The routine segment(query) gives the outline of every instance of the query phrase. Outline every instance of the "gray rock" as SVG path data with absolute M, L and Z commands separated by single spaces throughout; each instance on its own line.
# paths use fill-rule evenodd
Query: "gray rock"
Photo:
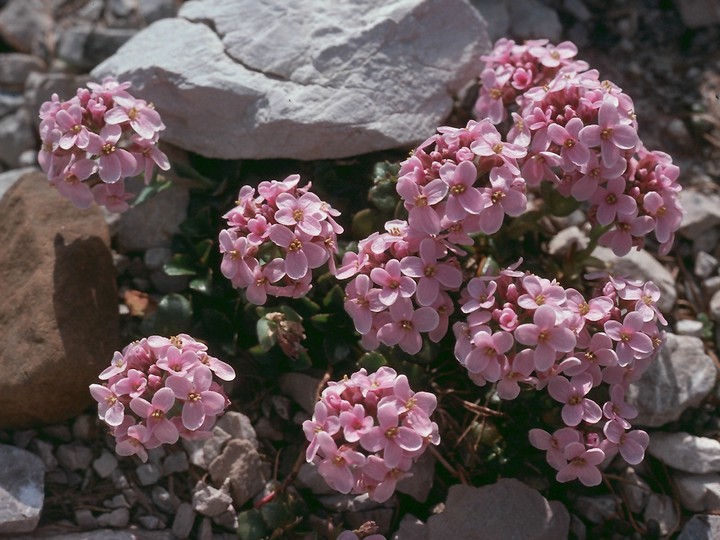
M 716 322 L 720 321 L 720 291 L 716 291 L 711 298 L 709 306 L 710 313 L 712 317 Z
M 561 40 L 562 32 L 562 26 L 556 11 L 537 0 L 513 0 L 508 4 L 510 17 L 510 35 L 521 40 L 540 38 L 547 38 L 552 42 L 557 43 Z
M 162 471 L 163 477 L 174 473 L 181 473 L 189 470 L 189 464 L 187 454 L 184 452 L 180 451 L 178 452 L 174 452 L 170 454 L 163 460 Z
M 622 501 L 617 495 L 597 495 L 595 496 L 578 496 L 574 504 L 574 508 L 578 514 L 585 518 L 592 523 L 600 524 L 618 516 L 621 507 Z
M 108 508 L 114 509 L 117 508 L 129 508 L 130 506 L 127 500 L 123 494 L 119 494 L 114 496 L 110 499 L 103 502 L 104 505 Z
M 406 513 L 401 520 L 397 532 L 390 538 L 393 540 L 427 540 L 427 528 L 424 522 L 412 515 L 413 514 Z
M 0 53 L 0 85 L 4 90 L 17 91 L 22 91 L 26 81 L 30 73 L 38 71 L 44 71 L 46 68 L 44 62 L 36 56 L 20 53 Z
M 129 510 L 126 508 L 118 508 L 106 513 L 100 514 L 97 518 L 98 525 L 101 527 L 105 527 L 122 528 L 127 526 L 129 522 Z
M 651 493 L 643 515 L 645 522 L 654 521 L 659 525 L 659 530 L 662 536 L 666 536 L 677 528 L 679 524 L 680 517 L 675 509 L 674 500 L 670 497 L 663 494 Z
M 42 460 L 30 452 L 8 445 L 0 444 L 0 534 L 28 532 L 34 530 L 39 521 L 44 499 L 44 466 Z
M 157 483 L 162 475 L 162 470 L 156 463 L 145 463 L 140 465 L 136 469 L 137 477 L 141 485 L 148 486 Z
M 201 522 L 198 532 L 198 540 L 213 540 L 212 520 L 208 517 L 204 517 Z
M 0 13 L 0 35 L 7 43 L 20 52 L 40 55 L 48 54 L 52 46 L 52 40 L 51 35 L 54 24 L 51 3 L 43 0 L 9 0 Z
M 179 225 L 186 219 L 189 200 L 189 191 L 177 185 L 156 194 L 141 204 L 133 207 L 121 215 L 118 225 L 117 232 L 118 246 L 121 252 L 142 251 L 155 247 L 166 247 L 170 245 L 173 234 L 179 232 Z M 127 179 L 126 184 L 126 190 L 138 194 L 144 184 L 136 179 Z
M 703 336 L 704 325 L 701 321 L 690 319 L 682 319 L 677 321 L 675 325 L 676 333 L 680 335 L 690 336 L 700 338 Z
M 168 247 L 156 247 L 148 249 L 144 254 L 143 260 L 146 267 L 151 270 L 155 270 L 162 269 L 164 264 L 172 258 L 172 250 Z
M 36 144 L 32 126 L 27 112 L 23 107 L 14 112 L 5 116 L 0 119 L 0 162 L 11 168 L 20 168 L 19 157 L 25 150 L 34 148 Z
M 96 519 L 91 510 L 87 509 L 79 509 L 74 512 L 75 521 L 80 528 L 87 530 L 94 529 L 98 527 L 98 523 Z
M 238 527 L 238 518 L 237 513 L 234 507 L 230 506 L 227 511 L 220 515 L 212 518 L 212 522 L 228 530 L 232 531 L 236 531 Z
M 711 358 L 705 353 L 702 341 L 696 337 L 676 335 L 668 332 L 666 344 L 660 351 L 658 356 L 639 380 L 631 384 L 627 392 L 627 401 L 638 408 L 638 416 L 632 423 L 643 426 L 657 427 L 678 419 L 685 410 L 701 403 L 714 387 L 717 369 Z
M 720 474 L 689 474 L 680 472 L 673 474 L 673 479 L 681 502 L 684 508 L 690 511 L 695 512 L 711 511 L 712 512 L 720 510 Z
M 257 437 L 251 423 L 250 419 L 245 415 L 239 412 L 233 411 L 228 411 L 217 420 L 216 425 L 230 435 L 234 439 L 243 439 L 249 441 L 256 449 L 258 445 Z
M 703 288 L 707 294 L 711 296 L 718 291 L 720 291 L 720 276 L 714 276 L 709 278 L 708 278 L 703 281 Z
M 312 493 L 318 495 L 326 495 L 336 493 L 333 489 L 328 486 L 324 479 L 319 473 L 315 464 L 311 463 L 303 463 L 298 471 L 297 480 L 300 486 L 311 490 Z
M 177 12 L 177 3 L 173 0 L 144 0 L 138 3 L 139 14 L 143 22 L 147 25 L 158 20 L 175 16 Z
M 172 531 L 175 536 L 181 539 L 188 538 L 192 529 L 195 520 L 196 514 L 192 506 L 188 503 L 184 502 L 180 504 L 172 524 Z
M 58 461 L 54 455 L 54 447 L 52 444 L 40 439 L 34 439 L 31 444 L 31 450 L 42 459 L 43 462 L 47 473 L 56 469 L 58 465 Z
M 695 515 L 685 524 L 677 540 L 715 540 L 720 537 L 720 516 L 714 515 Z
M 244 504 L 263 488 L 269 476 L 269 467 L 263 463 L 261 458 L 254 446 L 246 440 L 233 439 L 228 442 L 224 449 L 222 454 L 209 464 L 209 470 L 212 480 L 217 483 L 223 482 L 226 478 L 230 479 L 231 494 L 235 504 L 240 507 Z
M 694 268 L 694 272 L 696 276 L 703 278 L 709 277 L 718 267 L 718 260 L 707 252 L 701 251 L 696 254 Z
M 174 514 L 177 508 L 180 503 L 177 497 L 173 496 L 168 490 L 161 486 L 154 486 L 151 492 L 151 497 L 154 504 L 163 512 L 167 514 Z
M 6 116 L 6 115 L 19 109 L 24 103 L 24 99 L 22 93 L 0 93 L 0 117 Z
M 505 0 L 470 0 L 470 2 L 480 13 L 487 24 L 487 30 L 489 38 L 492 43 L 503 37 L 507 37 L 509 33 L 510 23 L 510 14 L 508 8 L 508 2 Z
M 684 189 L 679 194 L 679 200 L 684 210 L 684 216 L 679 231 L 681 235 L 687 238 L 692 239 L 713 228 L 720 223 L 720 195 L 714 194 L 706 194 L 693 189 Z
M 623 482 L 619 482 L 619 490 L 625 498 L 629 509 L 635 513 L 642 513 L 652 490 L 646 481 L 638 475 L 635 469 L 631 467 L 628 467 L 622 474 Z
M 99 529 L 77 533 L 64 533 L 67 528 L 72 526 L 72 522 L 60 522 L 54 532 L 50 530 L 45 532 L 41 535 L 34 535 L 17 537 L 18 540 L 41 540 L 49 538 L 53 540 L 178 540 L 170 531 L 140 531 L 136 528 L 125 529 L 123 530 Z M 231 540 L 233 539 L 219 538 L 217 540 Z
M 93 416 L 86 414 L 81 414 L 73 421 L 72 428 L 72 433 L 74 438 L 83 441 L 87 441 L 91 439 L 97 427 L 97 415 Z
M 351 513 L 364 512 L 378 507 L 380 504 L 370 498 L 367 493 L 358 495 L 352 494 L 340 494 L 334 491 L 333 494 L 318 497 L 318 501 L 325 508 L 330 511 L 338 513 Z
M 411 496 L 416 500 L 420 502 L 425 502 L 432 487 L 435 474 L 435 460 L 430 452 L 426 452 L 413 464 L 410 470 L 411 476 L 401 479 L 397 485 L 397 491 Z
M 93 457 L 92 450 L 88 447 L 78 443 L 70 443 L 58 446 L 56 453 L 57 459 L 62 467 L 67 471 L 83 471 L 90 467 Z
M 67 100 L 76 94 L 77 88 L 84 86 L 91 78 L 86 75 L 75 75 L 64 73 L 44 73 L 34 72 L 29 75 L 26 82 L 24 97 L 27 109 L 31 111 L 39 111 L 42 103 L 49 100 L 54 92 L 62 99 Z M 35 126 L 39 126 L 40 120 L 39 115 L 33 114 L 33 121 Z
M 65 443 L 73 441 L 73 437 L 71 429 L 67 425 L 63 424 L 54 424 L 41 427 L 41 433 L 45 436 Z
M 118 465 L 117 457 L 104 448 L 99 458 L 95 459 L 92 464 L 93 468 L 100 478 L 105 478 L 110 477 L 116 469 Z
M 614 276 L 632 278 L 630 279 L 652 280 L 660 288 L 661 295 L 657 304 L 661 312 L 666 313 L 670 312 L 677 298 L 677 292 L 675 286 L 675 280 L 670 272 L 662 265 L 647 251 L 633 249 L 623 257 L 616 257 L 610 249 L 603 247 L 596 247 L 591 256 L 605 262 Z
M 650 434 L 650 442 L 647 450 L 652 455 L 667 465 L 681 471 L 703 474 L 708 473 L 720 472 L 720 441 L 710 438 L 693 436 L 685 432 L 671 433 L 658 432 Z
M 193 491 L 192 500 L 192 506 L 195 511 L 205 516 L 214 517 L 226 512 L 233 501 L 231 496 L 224 491 L 215 488 L 202 482 L 198 482 Z
M 690 29 L 700 28 L 714 25 L 720 23 L 720 6 L 716 0 L 675 0 L 674 3 L 680 14 L 683 24 Z
M 138 520 L 144 528 L 150 530 L 161 529 L 165 528 L 165 523 L 159 517 L 152 515 L 138 516 Z
M 478 488 L 464 485 L 454 485 L 450 487 L 444 511 L 429 518 L 427 522 L 428 540 L 440 540 L 470 538 L 477 538 L 478 532 L 482 530 L 483 540 L 506 540 L 512 538 L 532 538 L 536 540 L 567 538 L 569 527 L 569 514 L 563 505 L 555 501 L 549 502 L 537 492 L 516 479 L 501 479 L 497 483 Z
M 132 28 L 108 28 L 100 26 L 79 25 L 71 27 L 63 32 L 59 41 L 58 56 L 70 64 L 81 69 L 90 69 L 113 54 L 138 31 Z
M 582 22 L 586 22 L 590 20 L 592 16 L 592 14 L 585 5 L 582 0 L 563 0 L 563 5 L 564 9 L 574 16 L 578 20 Z
M 317 393 L 322 380 L 301 373 L 291 372 L 282 374 L 279 379 L 279 383 L 281 391 L 293 399 L 304 410 L 312 416 L 317 400 Z
M 416 143 L 429 136 L 451 111 L 453 96 L 478 75 L 481 54 L 489 48 L 485 26 L 477 13 L 463 0 L 390 0 L 380 3 L 370 0 L 318 4 L 313 0 L 299 0 L 289 5 L 283 0 L 258 3 L 254 0 L 208 0 L 185 2 L 178 18 L 161 20 L 141 31 L 113 56 L 92 70 L 95 77 L 111 74 L 132 80 L 142 97 L 155 103 L 167 127 L 162 138 L 172 144 L 207 156 L 229 159 L 287 157 L 307 160 L 343 157 Z

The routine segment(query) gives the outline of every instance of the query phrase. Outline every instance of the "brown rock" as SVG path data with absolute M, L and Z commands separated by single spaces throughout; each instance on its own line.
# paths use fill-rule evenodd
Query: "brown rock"
M 79 414 L 92 402 L 87 385 L 97 381 L 97 376 L 108 364 L 119 344 L 119 325 L 115 276 L 110 250 L 107 226 L 98 207 L 80 211 L 50 187 L 43 173 L 33 172 L 22 177 L 0 201 L 0 327 L 3 331 L 0 341 L 0 428 L 19 428 L 59 422 Z
M 236 507 L 242 506 L 263 488 L 269 476 L 268 466 L 262 462 L 261 458 L 251 441 L 243 439 L 233 439 L 228 442 L 220 456 L 213 460 L 209 467 L 209 471 L 213 481 L 219 484 L 223 483 L 226 478 L 230 479 L 231 494 Z

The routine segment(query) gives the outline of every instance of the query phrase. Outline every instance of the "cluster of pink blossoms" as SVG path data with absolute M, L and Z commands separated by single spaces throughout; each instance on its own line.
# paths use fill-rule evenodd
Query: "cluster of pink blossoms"
M 40 107 L 40 130 L 42 145 L 38 158 L 39 163 L 52 185 L 79 208 L 86 208 L 95 202 L 113 212 L 123 212 L 128 209 L 127 200 L 133 196 L 125 191 L 124 179 L 143 174 L 146 182 L 150 181 L 155 164 L 162 170 L 168 170 L 170 165 L 166 155 L 157 148 L 158 135 L 165 127 L 153 106 L 125 91 L 132 85 L 128 82 L 120 83 L 111 77 L 100 83 L 88 83 L 87 88 L 80 88 L 74 97 L 67 101 L 61 101 L 56 93 Z
M 610 278 L 588 302 L 576 289 L 565 289 L 556 282 L 508 269 L 493 277 L 478 277 L 471 279 L 462 294 L 462 311 L 468 317 L 452 326 L 456 338 L 455 355 L 476 384 L 496 383 L 498 397 L 512 401 L 520 394 L 520 384 L 539 390 L 545 389 L 554 400 L 562 404 L 561 417 L 565 426 L 551 435 L 539 429 L 532 430 L 529 437 L 533 445 L 547 452 L 547 462 L 557 470 L 557 481 L 564 482 L 578 478 L 585 485 L 599 485 L 601 478 L 598 466 L 605 458 L 619 453 L 630 464 L 642 462 L 649 438 L 645 432 L 631 429 L 630 421 L 638 412 L 625 401 L 626 388 L 646 370 L 665 337 L 657 325 L 667 323 L 656 305 L 660 290 L 653 284 Z
M 507 158 L 509 144 L 513 156 L 522 158 L 518 163 L 521 175 L 528 187 L 535 187 L 544 181 L 551 182 L 562 195 L 587 204 L 590 221 L 608 229 L 600 238 L 600 244 L 609 247 L 619 256 L 625 255 L 634 247 L 643 247 L 645 236 L 653 230 L 662 254 L 669 251 L 682 218 L 682 211 L 677 198 L 679 169 L 665 153 L 647 151 L 638 137 L 636 116 L 631 98 L 610 81 L 600 81 L 597 70 L 589 70 L 587 63 L 574 60 L 578 48 L 568 41 L 555 46 L 544 40 L 529 41 L 520 46 L 511 40 L 501 39 L 484 59 L 487 64 L 480 77 L 482 84 L 475 110 L 478 117 L 504 127 L 507 143 L 496 136 L 486 153 L 499 161 Z M 470 147 L 477 152 L 478 142 L 471 142 Z
M 117 442 L 115 451 L 122 456 L 138 455 L 143 462 L 147 460 L 147 450 L 166 444 L 173 444 L 181 437 L 189 440 L 209 437 L 216 419 L 229 405 L 229 400 L 214 376 L 224 381 L 235 379 L 235 371 L 228 364 L 207 354 L 207 347 L 186 334 L 180 334 L 169 338 L 154 336 L 129 344 L 122 352 L 116 352 L 110 365 L 98 376 L 105 383 L 90 385 L 90 392 L 98 404 L 98 415 L 109 427 Z
M 245 290 L 247 299 L 254 304 L 263 305 L 269 296 L 298 298 L 305 295 L 311 289 L 312 271 L 326 263 L 334 270 L 334 255 L 337 251 L 337 235 L 343 232 L 342 227 L 332 218 L 340 214 L 310 191 L 310 185 L 298 187 L 300 175 L 292 175 L 281 181 L 265 181 L 258 184 L 257 192 L 250 186 L 244 186 L 241 190 L 235 207 L 223 216 L 230 226 L 219 233 L 220 250 L 223 255 L 221 270 L 224 276 L 231 280 L 234 287 Z
M 412 392 L 405 375 L 398 375 L 392 368 L 382 367 L 370 375 L 363 369 L 337 382 L 330 382 L 317 402 L 312 420 L 304 421 L 303 428 L 309 444 L 306 453 L 306 461 L 318 464 L 318 471 L 332 488 L 341 493 L 368 493 L 373 500 L 383 502 L 392 495 L 399 480 L 407 476 L 414 461 L 432 444 L 439 444 L 438 426 L 429 419 L 437 404 L 436 396 L 427 392 Z

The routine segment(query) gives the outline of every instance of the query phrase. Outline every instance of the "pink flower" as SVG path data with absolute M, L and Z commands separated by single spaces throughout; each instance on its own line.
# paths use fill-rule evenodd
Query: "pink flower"
M 515 339 L 520 343 L 530 346 L 535 346 L 535 366 L 538 371 L 544 371 L 548 369 L 554 364 L 557 352 L 570 352 L 576 344 L 576 337 L 572 331 L 562 326 L 557 326 L 556 309 L 548 305 L 541 305 L 533 314 L 533 323 L 521 324 L 514 332 Z
M 301 231 L 295 233 L 283 225 L 276 224 L 271 226 L 270 231 L 270 239 L 276 244 L 286 250 L 285 259 L 285 272 L 292 280 L 298 280 L 304 277 L 310 269 L 318 268 L 327 261 L 329 256 L 327 252 L 323 247 L 312 242 L 312 238 Z
M 459 164 L 448 162 L 441 167 L 439 173 L 441 178 L 448 186 L 449 195 L 445 211 L 448 218 L 452 221 L 458 221 L 462 219 L 468 214 L 479 214 L 483 208 L 483 202 L 480 192 L 473 186 L 478 176 L 477 169 L 471 161 L 464 161 Z
M 124 419 L 124 406 L 120 400 L 113 386 L 109 388 L 105 386 L 96 384 L 91 384 L 89 388 L 92 396 L 98 403 L 98 416 L 110 426 L 117 426 L 121 425 Z
M 560 155 L 565 161 L 566 170 L 570 170 L 567 164 L 573 164 L 577 166 L 582 166 L 586 164 L 590 158 L 590 153 L 588 147 L 580 141 L 579 134 L 583 127 L 583 121 L 576 117 L 569 120 L 564 127 L 555 123 L 549 125 L 547 133 L 550 138 L 553 142 L 561 147 Z
M 117 146 L 117 144 L 122 134 L 121 128 L 116 125 L 105 125 L 98 135 L 90 133 L 87 147 L 87 151 L 99 157 L 98 164 L 98 170 L 101 180 L 108 183 L 114 183 L 123 178 L 133 175 L 137 165 L 135 157 L 126 150 Z
M 429 306 L 437 300 L 442 285 L 445 289 L 456 289 L 462 284 L 462 273 L 459 268 L 446 262 L 437 262 L 441 255 L 434 239 L 429 238 L 422 241 L 420 245 L 420 257 L 410 256 L 403 258 L 400 264 L 402 272 L 407 276 L 414 278 L 419 278 L 416 294 L 417 301 L 422 306 Z
M 351 443 L 359 440 L 361 436 L 368 432 L 372 427 L 374 423 L 372 417 L 366 415 L 364 407 L 360 404 L 355 404 L 353 408 L 349 411 L 344 411 L 340 413 L 339 420 L 343 430 L 343 435 L 346 441 Z
M 500 378 L 501 368 L 506 360 L 505 353 L 509 351 L 515 343 L 511 333 L 501 331 L 491 334 L 484 331 L 478 331 L 472 338 L 473 348 L 469 353 L 461 362 L 470 373 L 475 373 L 482 374 L 485 379 L 491 381 L 495 381 Z
M 401 268 L 401 263 L 396 259 L 391 259 L 385 263 L 384 268 L 377 267 L 372 269 L 370 273 L 370 277 L 375 284 L 382 287 L 379 292 L 379 300 L 383 305 L 388 306 L 392 305 L 397 299 L 400 296 L 407 298 L 411 297 L 416 291 L 416 283 L 412 278 L 402 275 Z
M 149 436 L 147 428 L 143 425 L 136 424 L 128 427 L 124 436 L 120 437 L 116 436 L 117 440 L 115 450 L 118 455 L 125 456 L 137 455 L 143 462 L 147 462 L 148 456 L 147 451 L 144 445 Z
M 85 125 L 83 125 L 83 108 L 78 104 L 72 104 L 66 109 L 59 109 L 55 115 L 56 124 L 62 134 L 59 140 L 59 147 L 66 150 L 76 146 L 81 149 L 87 148 L 89 142 L 89 137 L 90 133 Z
M 305 233 L 310 236 L 318 236 L 321 232 L 320 220 L 322 220 L 327 216 L 322 210 L 322 202 L 314 193 L 305 193 L 299 199 L 289 193 L 281 193 L 276 199 L 277 211 L 274 218 L 279 224 L 289 227 L 296 227 Z
M 529 439 L 531 443 L 535 448 L 546 451 L 546 461 L 558 471 L 568 463 L 564 456 L 564 450 L 569 444 L 582 442 L 582 436 L 575 428 L 565 427 L 557 430 L 551 435 L 544 430 L 535 428 L 529 431 Z
M 399 345 L 401 349 L 409 354 L 417 354 L 422 346 L 422 339 L 419 332 L 428 332 L 434 329 L 439 323 L 439 317 L 436 311 L 429 307 L 424 307 L 414 310 L 411 301 L 402 297 L 388 309 L 392 320 L 379 328 L 378 338 L 381 342 L 389 346 Z
M 533 355 L 531 350 L 526 349 L 515 355 L 512 359 L 506 373 L 502 375 L 497 386 L 497 392 L 500 399 L 513 400 L 520 394 L 520 387 L 518 382 L 532 382 L 530 376 L 535 368 Z
M 352 317 L 356 330 L 362 335 L 369 333 L 372 327 L 373 317 L 373 313 L 381 311 L 386 307 L 379 299 L 380 290 L 373 288 L 369 277 L 364 274 L 360 274 L 352 281 L 347 285 L 345 290 L 347 297 L 344 306 L 347 313 Z
M 484 189 L 482 193 L 483 209 L 479 216 L 480 226 L 481 231 L 488 235 L 496 233 L 501 227 L 505 215 L 516 217 L 525 212 L 527 205 L 527 199 L 524 191 L 525 185 L 521 178 L 515 177 L 508 167 L 494 167 L 490 172 L 489 176 L 491 187 Z
M 589 487 L 599 485 L 602 480 L 602 476 L 597 466 L 601 464 L 605 458 L 604 452 L 598 448 L 587 449 L 582 443 L 570 443 L 565 447 L 564 456 L 569 463 L 557 472 L 556 478 L 558 482 L 567 482 L 578 478 L 580 482 Z
M 379 425 L 372 428 L 360 437 L 360 444 L 367 450 L 372 452 L 383 451 L 383 457 L 387 466 L 393 468 L 398 466 L 407 452 L 415 452 L 423 446 L 423 437 L 413 429 L 400 424 L 399 416 L 400 412 L 395 403 L 388 402 L 378 406 L 377 417 Z
M 102 380 L 107 380 L 116 375 L 124 373 L 128 368 L 126 359 L 122 353 L 118 351 L 115 351 L 110 366 L 103 370 L 98 377 Z
M 495 281 L 478 278 L 473 278 L 467 283 L 466 290 L 470 297 L 462 306 L 461 311 L 464 313 L 471 313 L 479 309 L 490 309 L 495 303 L 495 293 L 497 289 L 497 284 Z
M 184 402 L 182 409 L 182 423 L 188 430 L 195 430 L 201 427 L 207 416 L 215 416 L 225 409 L 225 398 L 217 392 L 209 390 L 212 382 L 212 371 L 203 364 L 195 368 L 192 373 L 192 382 L 183 376 L 171 375 L 166 381 L 166 386 L 173 390 L 175 397 Z
M 322 460 L 318 467 L 318 471 L 323 477 L 330 487 L 339 492 L 345 494 L 349 493 L 353 489 L 355 482 L 354 469 L 361 466 L 365 463 L 365 456 L 359 452 L 355 451 L 344 445 L 339 448 L 333 439 L 328 433 L 321 431 L 316 435 L 322 456 Z
M 153 139 L 156 133 L 166 128 L 160 118 L 159 114 L 143 100 L 127 97 L 120 95 L 116 95 L 113 99 L 115 106 L 106 112 L 104 116 L 105 122 L 109 125 L 117 125 L 128 122 L 133 130 L 140 136 L 145 139 Z
M 606 322 L 604 326 L 606 334 L 613 340 L 617 342 L 616 351 L 620 366 L 625 366 L 629 364 L 637 357 L 650 355 L 653 351 L 653 344 L 651 339 L 643 331 L 644 322 L 641 314 L 637 312 L 630 312 L 625 317 L 622 323 L 611 320 Z
M 543 66 L 551 68 L 558 67 L 567 60 L 576 56 L 578 51 L 576 46 L 571 41 L 565 41 L 556 46 L 552 44 L 548 44 L 541 46 L 534 46 L 529 48 L 529 53 L 537 58 Z
M 179 435 L 177 428 L 166 416 L 174 404 L 175 400 L 174 392 L 169 388 L 162 388 L 153 395 L 151 403 L 140 397 L 133 398 L 130 402 L 130 408 L 140 417 L 146 420 L 146 425 L 148 429 L 148 433 L 156 438 L 160 443 L 167 444 L 172 444 L 178 441 Z
M 157 360 L 156 366 L 168 372 L 173 375 L 184 377 L 196 367 L 200 365 L 200 363 L 196 352 L 191 350 L 182 351 L 174 346 L 169 346 L 162 357 Z
M 591 375 L 584 373 L 574 376 L 570 382 L 565 377 L 559 376 L 552 378 L 548 384 L 548 390 L 551 396 L 554 399 L 564 404 L 561 413 L 564 422 L 569 426 L 576 426 L 583 420 L 592 423 L 598 422 L 602 417 L 602 412 L 598 404 L 584 396 L 591 390 L 593 385 Z
M 138 397 L 142 395 L 147 387 L 147 379 L 143 372 L 136 369 L 129 369 L 125 378 L 119 380 L 115 385 L 115 389 L 118 395 L 128 395 L 132 398 Z
M 428 234 L 438 234 L 441 230 L 441 221 L 439 215 L 433 206 L 442 201 L 449 190 L 447 184 L 439 178 L 433 180 L 424 186 L 420 186 L 411 179 L 404 176 L 399 179 L 396 188 L 397 192 L 405 202 L 405 206 L 409 211 L 408 221 L 411 227 Z
M 589 147 L 600 147 L 603 164 L 607 167 L 611 167 L 621 158 L 619 150 L 629 150 L 635 148 L 639 139 L 634 127 L 626 123 L 622 123 L 616 106 L 609 100 L 605 100 L 600 107 L 598 113 L 598 124 L 585 126 L 580 133 L 580 141 Z
M 329 414 L 328 409 L 323 401 L 318 401 L 315 405 L 314 413 L 312 420 L 307 420 L 303 422 L 303 430 L 307 439 L 310 443 L 306 451 L 306 459 L 309 463 L 313 460 L 319 448 L 319 441 L 316 435 L 320 432 L 325 432 L 333 436 L 340 428 L 340 422 L 337 416 Z
M 626 432 L 626 427 L 620 422 L 616 420 L 610 420 L 604 427 L 603 431 L 608 440 L 616 445 L 623 459 L 632 465 L 638 465 L 644 458 L 644 454 L 649 442 L 649 437 L 647 433 L 641 430 L 637 430 Z
M 128 200 L 133 198 L 134 194 L 125 192 L 125 187 L 124 180 L 120 180 L 112 184 L 99 183 L 92 187 L 92 196 L 97 204 L 106 207 L 108 211 L 118 213 L 126 212 L 129 208 Z
M 626 184 L 623 178 L 618 177 L 610 180 L 606 183 L 606 188 L 598 187 L 595 193 L 590 200 L 593 204 L 598 205 L 596 215 L 598 222 L 602 225 L 608 225 L 612 223 L 618 214 L 633 214 L 637 209 L 637 205 L 635 201 L 631 196 L 624 194 Z
M 538 308 L 543 305 L 559 307 L 563 305 L 566 299 L 566 294 L 565 289 L 554 282 L 534 275 L 529 275 L 522 278 L 522 285 L 526 293 L 519 296 L 517 302 L 520 307 L 530 310 Z

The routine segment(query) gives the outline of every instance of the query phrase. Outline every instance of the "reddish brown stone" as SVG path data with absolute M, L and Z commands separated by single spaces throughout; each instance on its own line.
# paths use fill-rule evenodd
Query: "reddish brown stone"
M 109 246 L 109 231 L 98 207 L 82 210 L 77 209 L 50 186 L 41 172 L 26 174 L 0 201 L 0 390 L 0 428 L 21 428 L 59 422 L 77 415 L 91 403 L 88 387 L 108 364 L 119 344 L 119 323 L 115 274 Z

